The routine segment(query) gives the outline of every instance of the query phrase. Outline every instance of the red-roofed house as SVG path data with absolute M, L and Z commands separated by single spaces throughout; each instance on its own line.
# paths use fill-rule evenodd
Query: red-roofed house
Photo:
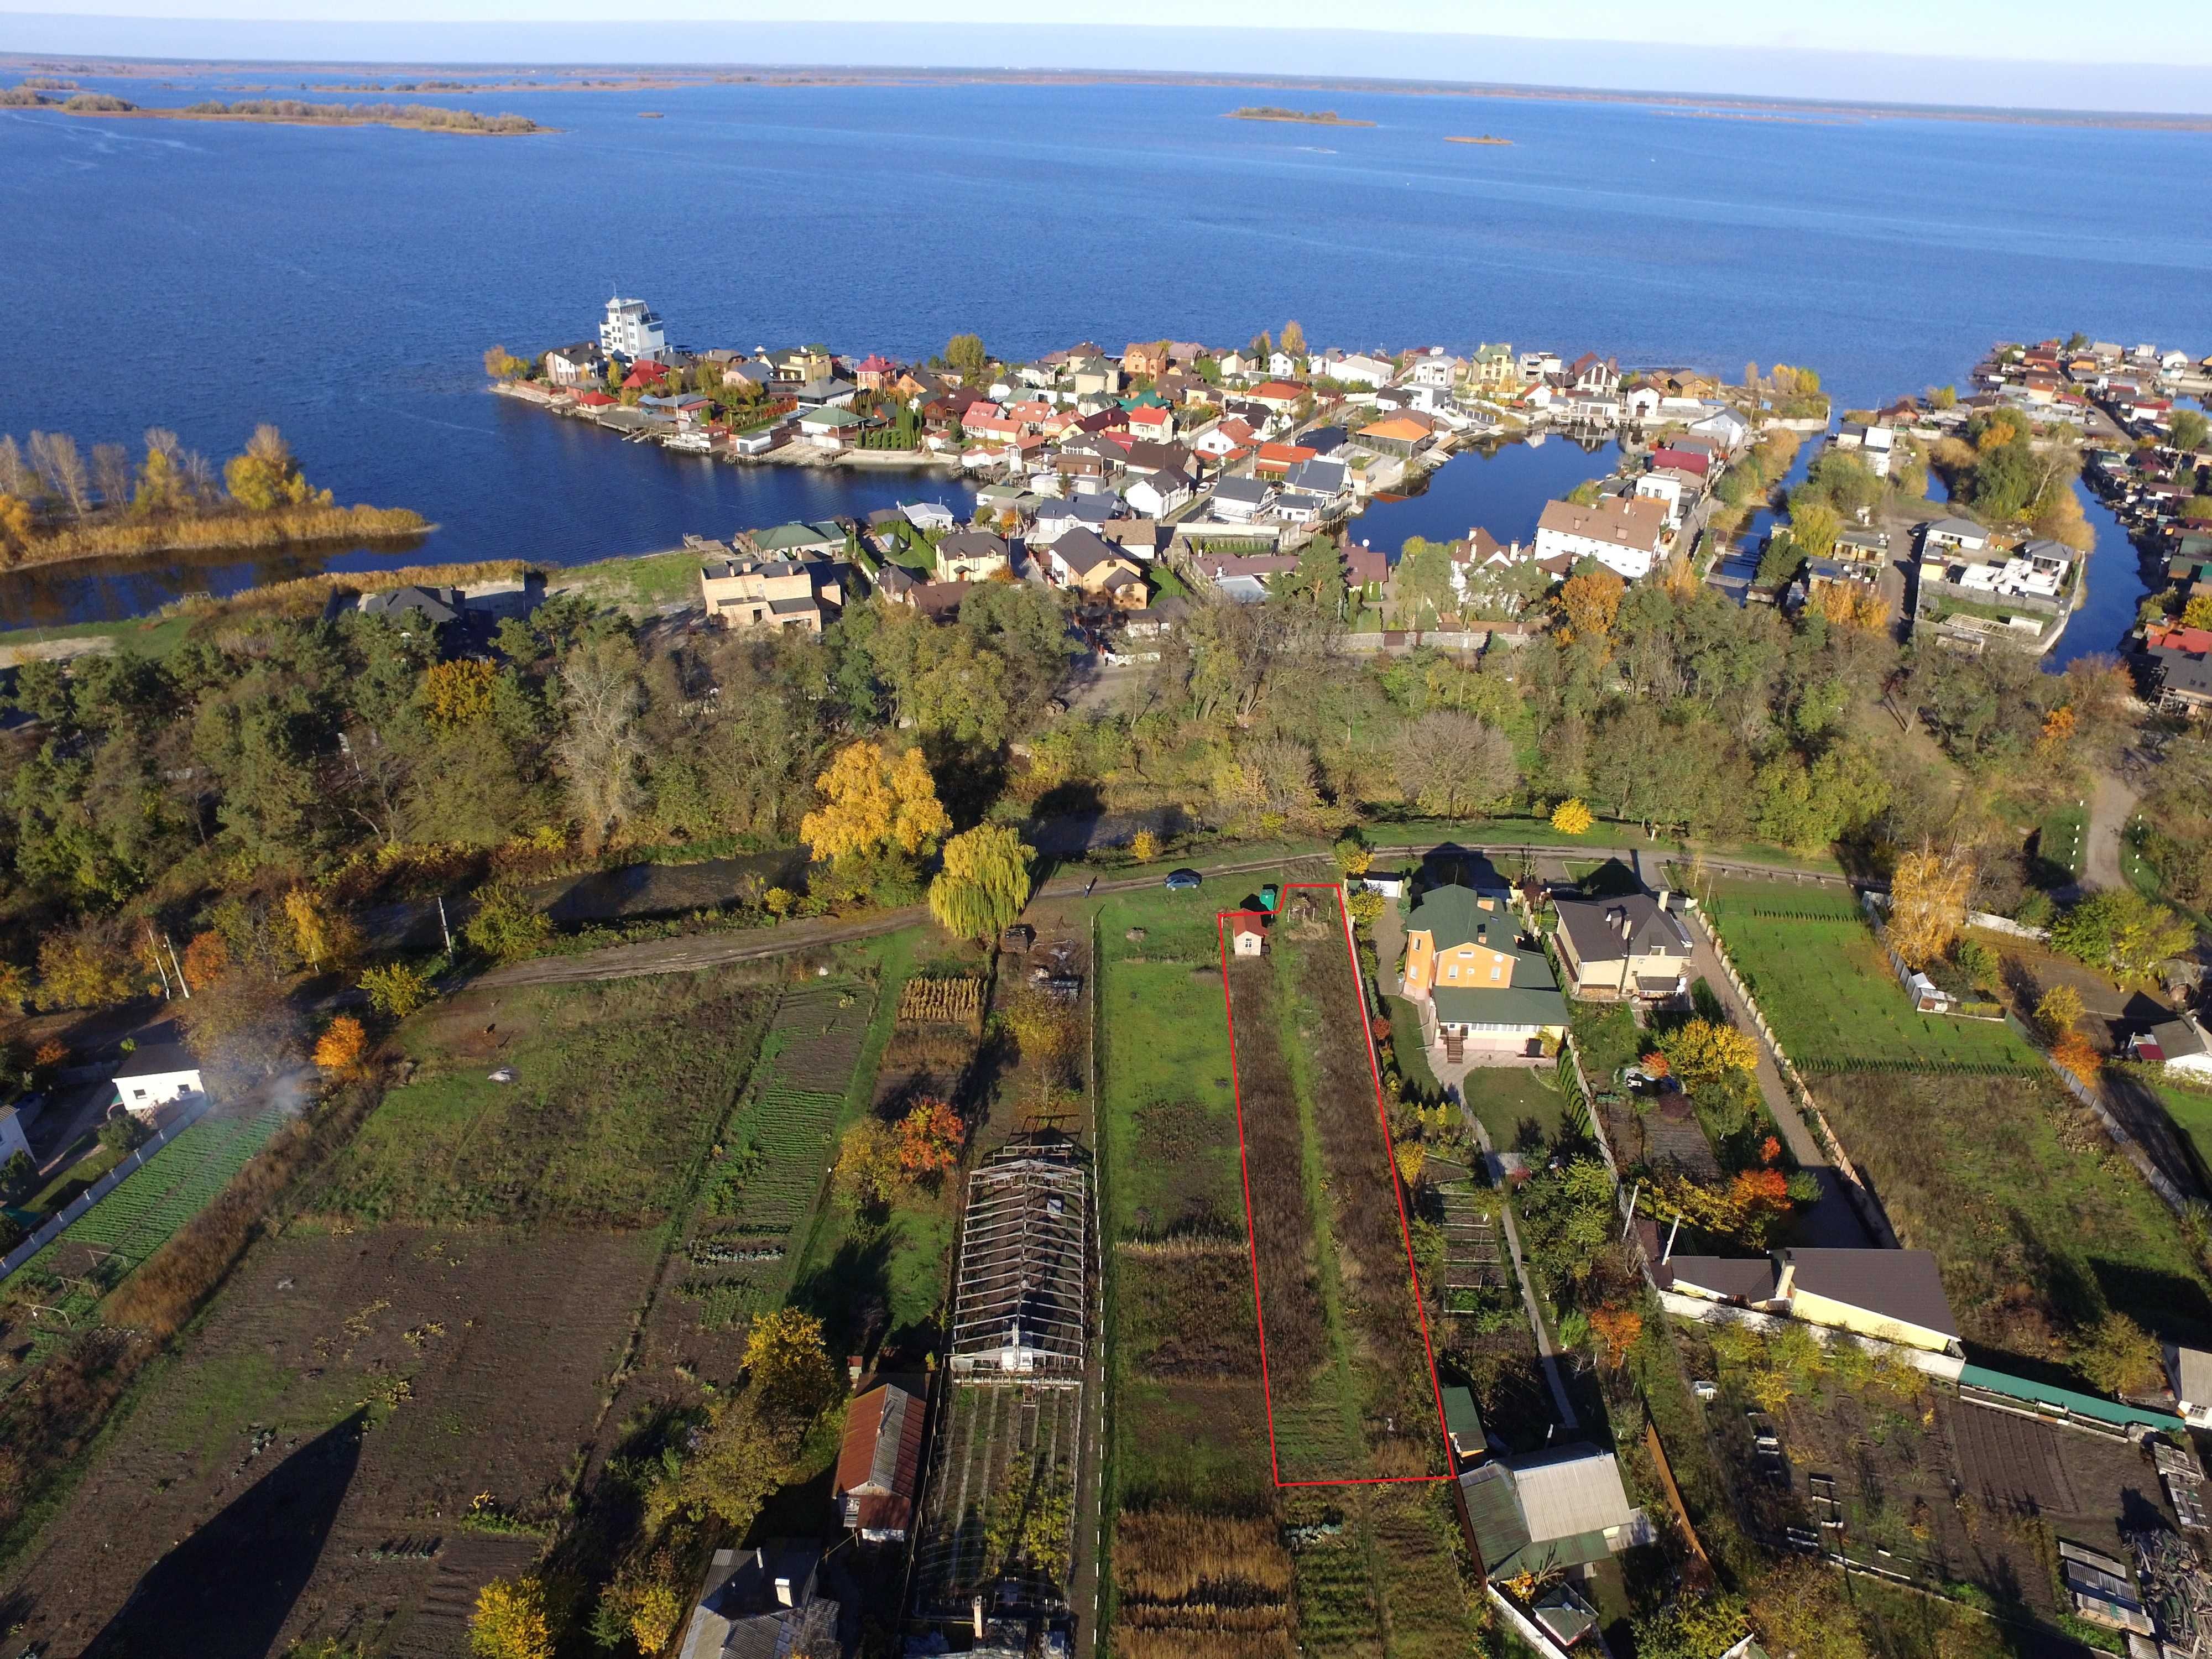
M 872 354 L 854 366 L 853 373 L 856 383 L 866 390 L 880 391 L 897 379 L 902 371 L 902 365 L 878 354 Z
M 634 365 L 621 384 L 623 390 L 645 390 L 657 388 L 671 372 L 667 365 L 651 359 L 642 359 Z
M 1316 458 L 1318 452 L 1304 446 L 1279 442 L 1268 442 L 1260 446 L 1255 465 L 1255 472 L 1265 474 L 1280 474 L 1304 461 Z
M 1690 472 L 1701 479 L 1708 476 L 1711 464 L 1710 454 L 1693 449 L 1662 447 L 1652 451 L 1650 464 L 1652 471 L 1671 468 Z
M 1238 912 L 1230 916 L 1228 927 L 1231 951 L 1237 957 L 1258 957 L 1265 951 L 1267 939 L 1263 920 L 1252 913 Z
M 1290 382 L 1269 380 L 1242 395 L 1248 400 L 1260 404 L 1276 413 L 1286 412 L 1295 407 L 1300 399 L 1309 394 L 1306 388 Z
M 1165 441 L 1173 438 L 1176 429 L 1173 411 L 1166 408 L 1139 406 L 1127 410 L 1128 429 L 1137 436 L 1159 441 Z
M 619 400 L 611 394 L 600 390 L 592 389 L 577 394 L 575 401 L 580 407 L 598 408 L 616 405 Z
M 881 1384 L 856 1397 L 849 1405 L 832 1495 L 846 1528 L 869 1542 L 900 1542 L 907 1539 L 918 1480 L 925 1412 L 923 1397 L 894 1384 Z
M 961 416 L 961 422 L 968 442 L 992 447 L 1001 447 L 1012 442 L 1020 435 L 1021 423 L 995 404 L 981 401 L 970 406 Z

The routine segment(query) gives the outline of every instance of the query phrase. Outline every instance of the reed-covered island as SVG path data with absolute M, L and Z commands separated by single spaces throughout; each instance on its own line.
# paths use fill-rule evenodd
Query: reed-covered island
M 424 534 L 431 526 L 414 510 L 337 504 L 331 490 L 311 486 L 277 428 L 264 423 L 217 473 L 204 456 L 183 447 L 172 430 L 149 428 L 137 463 L 120 444 L 98 444 L 87 454 L 69 434 L 33 431 L 24 446 L 11 434 L 0 434 L 0 570 L 82 558 L 301 545 L 337 541 L 402 540 Z
M 1332 111 L 1299 111 L 1277 106 L 1244 106 L 1229 112 L 1226 118 L 1243 120 L 1288 123 L 1342 127 L 1371 127 L 1376 125 L 1373 121 L 1345 118 Z
M 377 126 L 491 136 L 540 134 L 557 131 L 513 112 L 493 115 L 419 104 L 318 104 L 293 100 L 206 100 L 181 107 L 143 106 L 111 94 L 82 92 L 58 100 L 27 82 L 0 90 L 0 107 L 52 108 L 64 113 L 91 116 L 246 122 L 319 126 Z

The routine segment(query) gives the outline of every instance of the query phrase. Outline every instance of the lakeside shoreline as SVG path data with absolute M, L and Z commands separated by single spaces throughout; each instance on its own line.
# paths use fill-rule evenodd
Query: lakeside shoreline
M 144 558 L 179 553 L 209 554 L 270 552 L 292 548 L 310 548 L 339 542 L 398 544 L 425 538 L 440 527 L 411 509 L 379 507 L 359 504 L 345 508 L 313 509 L 316 513 L 337 514 L 343 522 L 330 522 L 319 528 L 302 529 L 291 509 L 262 515 L 214 514 L 177 520 L 168 527 L 173 532 L 191 526 L 273 530 L 274 533 L 201 538 L 175 534 L 140 545 L 49 550 L 33 543 L 12 562 L 0 566 L 0 573 L 48 569 L 96 561 Z M 64 531 L 47 541 L 61 540 L 81 532 Z M 87 528 L 95 532 L 112 528 L 96 525 Z

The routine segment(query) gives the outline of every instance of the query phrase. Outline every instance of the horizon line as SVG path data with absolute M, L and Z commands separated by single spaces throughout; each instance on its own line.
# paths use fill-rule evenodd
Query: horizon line
M 1133 84 L 1304 88 L 1402 96 L 1522 97 L 1551 100 L 1664 104 L 1755 110 L 1785 109 L 1887 118 L 1893 116 L 2175 131 L 2212 131 L 2212 114 L 2189 111 L 1938 102 L 1781 92 L 1705 92 L 1664 87 L 1618 87 L 1536 80 L 1481 80 L 1376 74 L 1315 75 L 1270 70 L 1187 70 L 1103 66 L 843 62 L 823 59 L 646 59 L 507 57 L 459 59 L 289 56 L 253 59 L 235 55 L 0 48 L 0 70 L 86 70 L 83 65 L 252 71 L 464 71 L 571 76 L 603 70 L 701 79 L 734 74 L 830 75 L 868 81 L 971 79 L 1023 83 Z M 2061 60 L 1997 58 L 1792 47 L 1723 49 L 1792 54 L 1810 59 L 1887 59 L 1918 64 L 2060 64 Z M 1338 30 L 1302 26 L 1279 33 L 1358 33 L 1402 40 L 1497 38 L 1388 30 Z M 1199 25 L 1133 26 L 1096 26 L 1133 34 L 1153 27 L 1200 32 Z M 480 25 L 442 21 L 404 27 L 439 30 L 471 29 Z M 2097 66 L 2112 71 L 2172 66 L 2113 63 Z M 243 19 L 149 19 L 157 22 L 245 22 Z M 1583 44 L 1536 37 L 1509 37 L 1534 45 Z M 0 12 L 0 29 L 11 17 L 53 15 Z M 520 28 L 553 28 L 561 23 L 525 23 Z M 551 86 L 503 91 L 563 90 Z M 52 61 L 59 55 L 76 60 L 67 65 Z

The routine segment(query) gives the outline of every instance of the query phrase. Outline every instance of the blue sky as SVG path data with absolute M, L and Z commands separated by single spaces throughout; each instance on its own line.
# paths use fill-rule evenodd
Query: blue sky
M 1364 0 L 1354 9 L 1336 0 L 1064 0 L 1042 10 L 1030 0 L 0 0 L 0 15 L 337 21 L 487 23 L 620 21 L 635 29 L 642 18 L 729 24 L 751 21 L 811 23 L 872 21 L 1014 26 L 1031 25 L 1339 29 L 1420 34 L 1437 33 L 2049 61 L 2212 63 L 2212 37 L 2194 0 L 2140 0 L 2127 8 L 2125 28 L 2086 27 L 2084 8 L 2064 0 L 1796 0 L 1796 3 L 1716 0 L 1696 5 L 1652 6 L 1648 0 Z

